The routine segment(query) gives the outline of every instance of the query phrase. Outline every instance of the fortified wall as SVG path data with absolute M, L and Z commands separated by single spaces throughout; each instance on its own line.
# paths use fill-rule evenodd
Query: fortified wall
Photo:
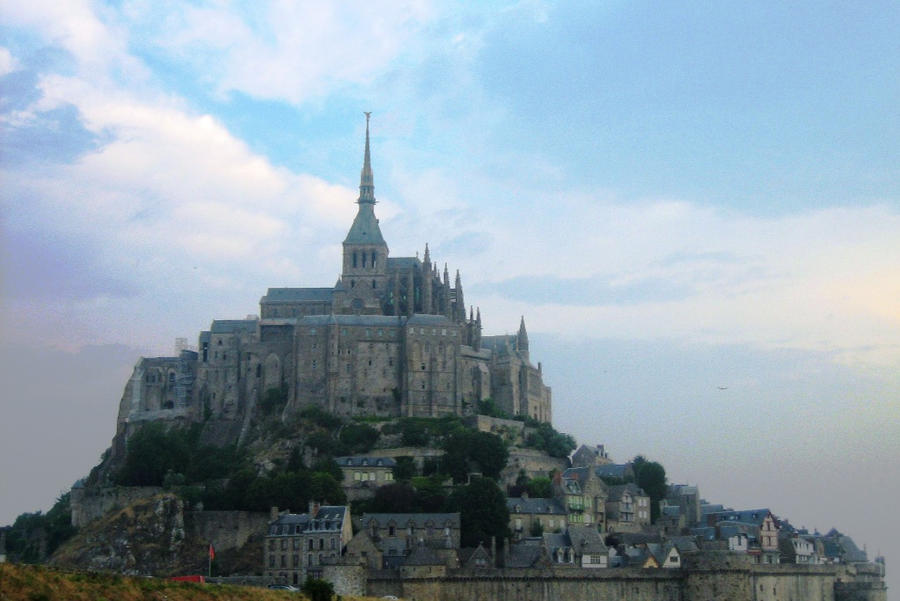
M 532 569 L 507 569 L 455 570 L 450 573 L 420 571 L 399 575 L 393 571 L 370 572 L 367 579 L 360 566 L 330 566 L 326 577 L 335 583 L 338 594 L 393 595 L 415 601 L 478 601 L 484 599 L 495 601 L 556 601 L 560 599 L 602 599 L 620 601 L 886 601 L 886 590 L 881 578 L 868 578 L 864 567 L 808 565 L 747 565 L 701 567 L 702 560 L 691 569 L 652 569 L 630 568 L 589 570 L 567 567 Z

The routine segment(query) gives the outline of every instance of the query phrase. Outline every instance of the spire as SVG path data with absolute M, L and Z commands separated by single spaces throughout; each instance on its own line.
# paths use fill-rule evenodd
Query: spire
M 360 188 L 360 194 L 357 203 L 361 204 L 366 203 L 375 204 L 374 189 L 374 180 L 371 166 L 369 132 L 369 123 L 371 112 L 365 112 L 366 118 L 366 136 L 365 141 L 364 164 L 361 171 Z
M 524 316 L 521 317 L 519 330 L 517 334 L 517 349 L 524 355 L 527 360 L 528 357 L 529 345 L 527 333 L 524 320 Z
M 449 273 L 448 268 L 446 263 L 445 262 L 443 276 L 443 281 L 445 285 L 445 286 L 449 286 Z
M 430 256 L 428 243 L 426 242 L 425 250 L 424 255 L 424 263 L 430 263 Z

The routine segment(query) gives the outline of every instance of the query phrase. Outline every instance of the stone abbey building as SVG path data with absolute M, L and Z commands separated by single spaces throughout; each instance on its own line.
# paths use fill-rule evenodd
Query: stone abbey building
M 342 273 L 332 288 L 270 288 L 260 301 L 260 316 L 239 320 L 214 320 L 209 330 L 200 333 L 197 351 L 182 350 L 178 357 L 140 358 L 125 391 L 118 418 L 124 430 L 128 422 L 163 419 L 192 421 L 211 417 L 246 428 L 254 407 L 270 389 L 286 390 L 289 410 L 313 404 L 342 416 L 366 415 L 431 417 L 472 414 L 477 401 L 489 398 L 510 415 L 527 415 L 545 422 L 551 421 L 551 390 L 543 383 L 541 365 L 530 362 L 528 338 L 523 317 L 517 335 L 483 336 L 480 312 L 466 307 L 458 270 L 452 283 L 446 264 L 440 272 L 426 244 L 423 257 L 392 257 L 375 215 L 375 198 L 367 120 L 364 158 L 357 202 L 358 212 L 343 243 Z

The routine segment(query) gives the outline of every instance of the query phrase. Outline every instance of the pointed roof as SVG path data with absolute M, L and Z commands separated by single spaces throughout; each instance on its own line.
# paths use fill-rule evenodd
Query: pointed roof
M 364 163 L 361 173 L 360 186 L 360 194 L 357 202 L 359 209 L 343 244 L 361 244 L 386 245 L 380 230 L 379 224 L 374 212 L 374 206 L 376 202 L 374 195 L 374 184 L 370 158 L 369 133 L 369 118 L 372 113 L 366 113 L 366 133 Z
M 360 193 L 357 203 L 368 203 L 375 204 L 376 202 L 374 195 L 374 180 L 371 166 L 369 132 L 369 123 L 371 112 L 365 112 L 366 118 L 366 135 L 365 140 L 364 163 L 361 171 L 360 186 L 359 185 Z

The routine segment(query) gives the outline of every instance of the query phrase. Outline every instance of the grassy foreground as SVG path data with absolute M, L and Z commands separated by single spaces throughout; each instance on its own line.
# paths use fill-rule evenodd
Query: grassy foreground
M 105 573 L 64 571 L 38 566 L 6 563 L 0 565 L 0 601 L 238 601 L 296 601 L 306 598 L 298 593 L 229 585 L 183 583 L 156 578 L 131 577 Z M 361 601 L 367 598 L 344 597 L 344 601 Z

